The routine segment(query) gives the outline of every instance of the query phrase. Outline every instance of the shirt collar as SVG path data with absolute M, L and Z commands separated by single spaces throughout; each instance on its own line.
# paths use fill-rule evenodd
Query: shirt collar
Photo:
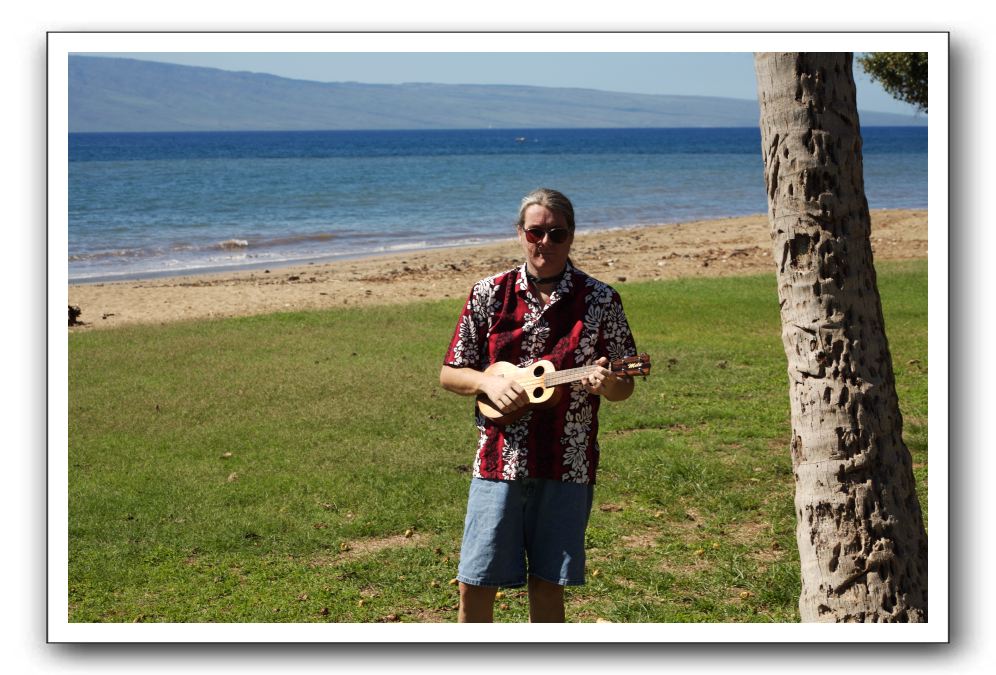
M 578 272 L 568 259 L 566 263 L 563 276 L 551 295 L 563 296 L 571 292 L 574 286 L 574 278 Z M 518 269 L 516 285 L 517 290 L 524 293 L 529 292 L 529 283 L 526 274 L 527 266 L 524 262 Z

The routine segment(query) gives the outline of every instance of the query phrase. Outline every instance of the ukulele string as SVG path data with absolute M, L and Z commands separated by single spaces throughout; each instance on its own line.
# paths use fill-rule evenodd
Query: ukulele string
M 537 377 L 530 377 L 518 380 L 519 384 L 525 387 L 530 387 L 538 385 L 542 386 L 546 388 L 580 380 L 588 376 L 597 371 L 598 366 L 592 365 L 588 365 L 560 371 L 555 371 L 547 372 Z
M 589 365 L 571 369 L 549 373 L 533 380 L 538 383 L 543 381 L 547 387 L 554 386 L 582 379 L 595 372 L 598 367 Z

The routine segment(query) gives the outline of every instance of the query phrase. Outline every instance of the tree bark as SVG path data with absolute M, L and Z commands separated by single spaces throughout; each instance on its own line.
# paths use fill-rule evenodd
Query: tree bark
M 927 620 L 927 540 L 913 476 L 911 456 L 902 438 L 902 423 L 870 245 L 870 219 L 863 183 L 862 149 L 850 53 L 759 53 L 754 55 L 761 115 L 762 148 L 781 315 L 783 343 L 788 363 L 792 432 L 790 447 L 796 484 L 797 540 L 801 562 L 800 618 L 807 622 L 922 622 Z

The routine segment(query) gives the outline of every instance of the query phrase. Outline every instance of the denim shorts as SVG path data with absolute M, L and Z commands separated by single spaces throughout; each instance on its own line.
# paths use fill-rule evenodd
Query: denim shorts
M 593 488 L 589 485 L 529 478 L 511 481 L 473 478 L 471 483 L 457 580 L 471 585 L 493 587 L 517 587 L 525 585 L 528 574 L 562 586 L 584 584 L 585 555 L 584 548 L 585 532 L 592 504 Z

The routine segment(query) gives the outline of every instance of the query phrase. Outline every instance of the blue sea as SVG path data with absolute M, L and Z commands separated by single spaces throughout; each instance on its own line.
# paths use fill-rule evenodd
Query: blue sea
M 579 232 L 644 224 L 670 223 L 767 212 L 759 134 L 757 128 L 713 128 L 705 129 L 592 129 L 147 133 L 82 133 L 69 135 L 69 280 L 80 282 L 315 261 L 511 238 L 520 198 L 535 187 L 553 187 L 566 193 L 575 204 Z M 862 130 L 866 193 L 871 208 L 927 208 L 927 127 L 868 127 Z

